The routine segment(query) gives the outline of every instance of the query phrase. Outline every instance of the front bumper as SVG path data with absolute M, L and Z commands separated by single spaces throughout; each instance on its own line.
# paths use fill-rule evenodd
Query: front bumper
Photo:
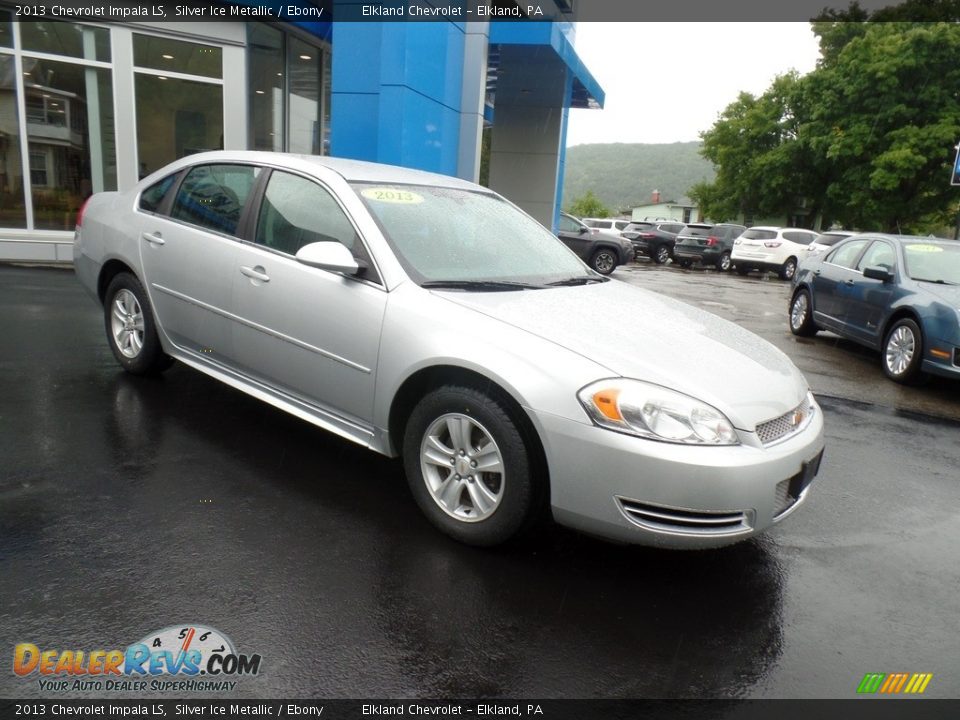
M 818 470 L 824 444 L 822 412 L 817 406 L 806 427 L 785 439 L 762 448 L 753 433 L 738 432 L 751 444 L 723 447 L 700 447 L 650 441 L 552 415 L 532 413 L 543 438 L 550 474 L 552 511 L 556 522 L 588 533 L 627 543 L 686 549 L 718 547 L 752 537 L 791 514 L 805 499 L 810 482 Z

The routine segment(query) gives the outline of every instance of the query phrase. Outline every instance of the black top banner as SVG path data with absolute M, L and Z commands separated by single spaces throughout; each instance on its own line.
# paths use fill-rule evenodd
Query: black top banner
M 827 0 L 661 0 L 549 0 L 539 3 L 534 0 L 300 0 L 157 0 L 37 0 L 33 2 L 13 3 L 4 0 L 2 4 L 10 8 L 14 21 L 52 20 L 113 22 L 120 21 L 180 22 L 185 21 L 257 21 L 359 22 L 408 21 L 483 22 L 573 21 L 580 22 L 647 22 L 680 21 L 717 23 L 718 41 L 723 38 L 723 23 L 735 21 L 808 21 L 826 12 L 845 12 L 850 5 L 842 0 L 832 3 Z M 959 19 L 931 13 L 931 4 L 922 0 L 911 0 L 898 4 L 883 0 L 859 0 L 859 9 L 889 19 L 926 21 Z M 892 16 L 890 8 L 899 8 Z

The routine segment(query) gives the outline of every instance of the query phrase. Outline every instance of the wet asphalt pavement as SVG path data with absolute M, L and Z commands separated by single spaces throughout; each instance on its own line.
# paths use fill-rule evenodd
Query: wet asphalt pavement
M 928 697 L 959 697 L 960 539 L 960 424 L 915 413 L 960 417 L 960 394 L 941 382 L 916 391 L 879 385 L 879 359 L 826 338 L 799 347 L 784 329 L 785 298 L 773 319 L 741 307 L 746 292 L 769 299 L 786 291 L 779 283 L 703 273 L 692 284 L 684 271 L 637 266 L 616 276 L 701 303 L 705 298 L 792 352 L 816 391 L 823 391 L 828 452 L 805 507 L 762 538 L 719 551 L 674 552 L 609 545 L 556 527 L 514 546 L 491 551 L 463 547 L 432 530 L 408 494 L 400 463 L 372 454 L 178 364 L 160 379 L 136 379 L 121 372 L 105 343 L 100 311 L 66 270 L 0 266 L 0 658 L 0 697 L 46 697 L 33 679 L 15 678 L 8 663 L 17 642 L 62 649 L 117 649 L 169 625 L 203 623 L 228 634 L 239 651 L 263 655 L 261 675 L 240 679 L 233 697 L 633 697 L 852 697 L 865 672 L 932 672 Z

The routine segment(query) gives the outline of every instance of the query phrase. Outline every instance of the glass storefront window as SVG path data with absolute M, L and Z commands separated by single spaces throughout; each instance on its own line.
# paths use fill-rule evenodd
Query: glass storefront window
M 170 72 L 174 72 L 212 78 L 222 78 L 222 49 L 218 47 L 154 36 L 133 34 L 134 63 L 137 67 Z
M 117 189 L 116 160 L 111 70 L 25 57 L 23 61 L 24 75 L 24 98 L 26 110 L 34 221 L 35 229 L 73 230 L 76 213 L 83 201 L 94 192 Z
M 140 179 L 176 159 L 198 152 L 223 148 L 223 87 L 215 84 L 137 73 L 135 79 L 137 134 L 137 145 Z
M 23 166 L 21 158 L 15 62 L 12 56 L 0 55 L 0 227 L 21 228 L 26 227 L 26 216 L 24 195 Z
M 11 28 L 12 13 L 10 11 L 0 10 L 0 47 L 13 48 L 12 26 Z
M 290 35 L 288 41 L 289 142 L 288 149 L 291 153 L 320 154 L 320 99 L 321 77 L 321 52 L 319 48 L 310 45 Z
M 261 23 L 248 23 L 248 94 L 250 125 L 250 150 L 282 151 L 284 146 L 283 100 L 284 73 L 283 33 L 277 29 Z
M 25 50 L 107 62 L 111 60 L 109 31 L 107 29 L 76 24 L 50 21 L 52 22 L 20 22 L 21 43 Z

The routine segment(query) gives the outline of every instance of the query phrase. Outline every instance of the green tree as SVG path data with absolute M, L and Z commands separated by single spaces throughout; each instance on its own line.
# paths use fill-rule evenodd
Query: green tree
M 610 216 L 610 211 L 594 194 L 592 190 L 587 190 L 586 193 L 575 199 L 568 205 L 567 212 L 577 217 L 582 217 L 605 218 Z
M 867 22 L 841 23 L 826 19 L 813 23 L 824 53 L 816 69 L 805 76 L 780 76 L 760 98 L 743 93 L 723 112 L 714 127 L 703 133 L 702 154 L 717 166 L 716 181 L 698 185 L 692 191 L 706 214 L 718 220 L 737 214 L 787 214 L 804 203 L 812 220 L 817 217 L 849 227 L 908 232 L 943 224 L 956 204 L 956 191 L 948 186 L 954 146 L 960 134 L 960 26 L 952 23 Z

